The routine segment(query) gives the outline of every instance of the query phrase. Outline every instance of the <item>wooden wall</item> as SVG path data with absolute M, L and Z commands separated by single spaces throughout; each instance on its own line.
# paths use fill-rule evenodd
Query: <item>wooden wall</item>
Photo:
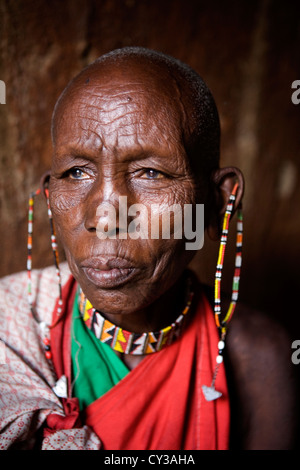
M 135 45 L 150 47 L 173 55 L 188 63 L 202 75 L 214 94 L 220 113 L 222 128 L 222 165 L 235 165 L 241 168 L 245 175 L 247 186 L 244 205 L 245 219 L 245 239 L 243 273 L 241 287 L 242 298 L 256 307 L 264 309 L 291 328 L 296 340 L 299 322 L 299 305 L 296 297 L 299 290 L 300 242 L 300 187 L 299 182 L 300 160 L 300 107 L 291 102 L 291 83 L 300 78 L 300 1 L 264 0 L 117 0 L 50 0 L 2 0 L 0 4 L 0 79 L 6 82 L 6 105 L 0 105 L 0 159 L 1 257 L 0 276 L 26 268 L 26 217 L 28 193 L 38 186 L 40 176 L 50 166 L 51 148 L 49 128 L 52 109 L 60 93 L 71 77 L 99 55 L 117 47 Z M 35 266 L 43 266 L 52 262 L 46 213 L 43 203 L 38 203 L 36 209 Z M 212 283 L 217 245 L 207 242 L 193 264 L 204 279 Z M 225 287 L 230 289 L 231 259 L 228 253 Z

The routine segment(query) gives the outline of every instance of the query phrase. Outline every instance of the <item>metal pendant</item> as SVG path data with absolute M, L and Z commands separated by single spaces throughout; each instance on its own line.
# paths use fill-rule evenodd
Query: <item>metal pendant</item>
M 214 388 L 214 385 L 210 386 L 210 387 L 203 385 L 202 388 L 204 396 L 207 401 L 212 401 L 217 399 L 221 397 L 222 395 L 222 393 L 218 391 Z
M 58 398 L 67 398 L 67 379 L 65 375 L 64 375 L 60 377 L 60 378 L 52 389 Z

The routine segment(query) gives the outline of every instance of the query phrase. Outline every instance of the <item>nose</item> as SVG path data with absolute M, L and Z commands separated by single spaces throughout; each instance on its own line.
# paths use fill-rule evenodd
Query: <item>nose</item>
M 122 234 L 126 234 L 128 225 L 127 208 L 127 196 L 118 196 L 118 202 L 113 203 L 105 201 L 98 206 L 96 214 L 98 218 L 96 230 L 98 238 L 103 239 L 107 238 L 115 239 L 119 234 L 119 238 L 123 238 Z
M 127 216 L 127 203 L 128 193 L 127 188 L 120 184 L 120 181 L 118 187 L 111 179 L 105 180 L 100 184 L 95 184 L 88 194 L 86 199 L 85 228 L 89 233 L 96 232 L 99 238 L 105 238 L 108 236 L 111 238 L 116 238 L 117 234 L 122 233 L 127 230 L 128 221 Z

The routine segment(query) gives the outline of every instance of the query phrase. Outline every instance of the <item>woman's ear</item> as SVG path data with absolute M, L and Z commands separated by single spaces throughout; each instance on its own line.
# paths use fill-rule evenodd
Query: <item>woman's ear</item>
M 45 189 L 47 186 L 49 182 L 50 178 L 50 170 L 48 170 L 48 171 L 44 173 L 40 179 L 40 185 L 41 193 L 44 194 L 45 194 Z
M 244 193 L 244 178 L 242 173 L 237 167 L 226 167 L 215 170 L 212 175 L 212 184 L 213 194 L 212 198 L 213 200 L 210 206 L 210 211 L 209 222 L 207 228 L 207 233 L 212 240 L 219 240 L 221 233 L 222 222 L 230 196 L 236 183 L 238 184 L 238 187 L 236 197 L 232 214 L 233 214 L 240 204 Z

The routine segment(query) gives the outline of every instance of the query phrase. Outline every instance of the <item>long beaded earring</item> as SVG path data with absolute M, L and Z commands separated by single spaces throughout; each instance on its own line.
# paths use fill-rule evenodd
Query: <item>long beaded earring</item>
M 220 340 L 218 343 L 218 354 L 216 358 L 216 365 L 213 375 L 212 382 L 210 386 L 203 385 L 202 388 L 204 395 L 207 401 L 211 401 L 220 397 L 223 394 L 215 389 L 215 382 L 219 368 L 223 361 L 223 356 L 225 345 L 225 340 L 229 323 L 235 310 L 238 297 L 240 276 L 242 260 L 243 217 L 241 203 L 239 206 L 237 212 L 237 227 L 236 244 L 235 267 L 232 286 L 232 292 L 231 301 L 227 312 L 223 320 L 220 320 L 221 316 L 221 281 L 226 247 L 228 235 L 229 224 L 237 194 L 238 184 L 236 184 L 230 196 L 228 205 L 227 205 L 223 221 L 222 231 L 218 257 L 215 278 L 214 301 L 214 313 L 216 325 L 220 333 Z
M 52 356 L 49 333 L 49 330 L 55 326 L 61 318 L 63 308 L 62 291 L 62 287 L 58 255 L 56 238 L 52 214 L 49 199 L 49 189 L 48 191 L 47 183 L 43 188 L 47 203 L 48 216 L 51 230 L 51 245 L 53 253 L 57 279 L 58 283 L 58 306 L 56 312 L 57 316 L 52 325 L 49 325 L 39 319 L 34 303 L 32 289 L 32 278 L 31 274 L 32 270 L 32 251 L 33 229 L 33 223 L 34 219 L 33 215 L 34 205 L 34 200 L 36 196 L 41 194 L 41 189 L 31 193 L 29 197 L 28 208 L 28 225 L 27 248 L 27 279 L 28 301 L 33 318 L 38 323 L 42 333 L 44 350 L 46 359 L 51 360 Z

